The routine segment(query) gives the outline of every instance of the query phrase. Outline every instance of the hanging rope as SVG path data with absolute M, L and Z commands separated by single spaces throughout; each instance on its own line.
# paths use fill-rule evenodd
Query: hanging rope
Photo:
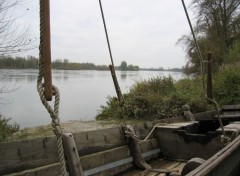
M 187 18 L 189 25 L 189 26 L 191 30 L 192 35 L 196 46 L 199 59 L 200 63 L 200 67 L 201 67 L 200 73 L 202 78 L 202 83 L 203 91 L 204 91 L 203 93 L 205 94 L 205 87 L 204 76 L 204 72 L 203 59 L 198 43 L 196 39 L 196 37 L 192 26 L 191 21 L 189 17 L 188 12 L 186 8 L 184 0 L 182 0 L 182 4 Z
M 101 13 L 102 18 L 104 26 L 105 33 L 108 46 L 109 53 L 111 61 L 111 64 L 113 65 L 109 65 L 109 68 L 111 72 L 112 77 L 114 84 L 118 99 L 119 103 L 121 109 L 123 114 L 123 118 L 125 126 L 126 127 L 125 113 L 124 108 L 124 103 L 125 101 L 123 96 L 119 85 L 118 82 L 116 75 L 115 68 L 113 60 L 113 58 L 111 50 L 110 43 L 108 35 L 106 23 L 105 21 L 104 14 L 102 6 L 101 0 L 99 0 L 99 2 Z
M 206 90 L 204 78 L 204 68 L 203 63 L 204 63 L 202 55 L 197 41 L 196 38 L 191 22 L 191 21 L 189 17 L 188 12 L 185 5 L 184 0 L 181 0 L 182 2 L 183 7 L 189 24 L 194 41 L 194 42 L 196 46 L 199 59 L 201 68 L 201 72 L 200 73 L 202 78 L 202 82 L 203 94 L 206 100 L 212 104 L 214 105 L 215 110 L 216 110 L 219 122 L 222 132 L 223 135 L 221 140 L 224 146 L 225 145 L 228 143 L 229 139 L 226 135 L 223 125 L 221 117 L 219 111 L 218 105 L 216 101 L 215 101 L 213 97 L 208 97 L 206 94 Z M 209 57 L 211 57 L 209 53 L 208 56 Z M 208 62 L 210 62 L 211 59 L 210 58 Z
M 136 140 L 136 141 L 141 142 L 147 141 L 154 131 L 156 127 L 157 129 L 158 126 L 162 126 L 167 124 L 165 123 L 159 123 L 155 125 L 154 125 L 152 129 L 146 137 L 142 140 L 139 139 L 137 135 L 134 134 L 133 130 L 126 130 L 125 132 L 127 137 L 131 137 Z M 126 129 L 133 128 L 131 126 L 127 125 L 128 128 Z
M 43 52 L 43 20 L 44 16 L 43 11 L 44 1 L 46 2 L 48 0 L 40 0 L 40 36 L 39 55 L 39 70 L 37 82 L 37 89 L 41 100 L 43 105 L 44 105 L 50 115 L 52 122 L 51 124 L 53 128 L 53 131 L 57 138 L 57 142 L 58 154 L 60 162 L 61 175 L 63 176 L 67 176 L 67 173 L 65 164 L 64 153 L 62 143 L 62 137 L 61 139 L 62 134 L 62 130 L 60 125 L 59 112 L 60 95 L 59 94 L 58 88 L 53 85 L 52 88 L 52 94 L 55 96 L 54 109 L 49 105 L 45 96 L 45 90 L 43 82 L 42 84 L 44 74 L 43 61 L 44 63 Z

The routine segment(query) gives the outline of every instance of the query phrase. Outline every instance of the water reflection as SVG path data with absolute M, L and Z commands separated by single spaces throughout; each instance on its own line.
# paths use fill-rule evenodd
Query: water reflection
M 60 113 L 61 121 L 74 120 L 93 120 L 95 117 L 101 105 L 105 105 L 108 96 L 116 96 L 114 86 L 112 82 L 111 73 L 108 71 L 82 71 L 60 70 L 53 70 L 52 75 L 53 79 L 52 82 L 59 88 L 61 97 L 60 106 Z M 7 105 L 0 105 L 0 110 L 3 115 L 11 118 L 23 127 L 30 127 L 50 123 L 50 118 L 45 108 L 43 107 L 36 89 L 36 85 L 38 70 L 1 70 L 1 75 L 5 78 L 0 81 L 0 87 L 6 85 L 10 88 L 15 86 L 20 88 L 9 94 L 0 94 L 0 98 L 5 99 L 12 100 L 12 103 Z M 175 72 L 139 71 L 135 72 L 131 71 L 124 71 L 126 72 L 117 71 L 116 73 L 119 80 L 119 84 L 123 93 L 128 92 L 130 87 L 137 81 L 147 79 L 151 77 L 172 75 L 175 80 L 183 77 L 183 73 Z
M 121 71 L 121 80 L 126 80 L 127 76 L 127 73 L 125 71 Z

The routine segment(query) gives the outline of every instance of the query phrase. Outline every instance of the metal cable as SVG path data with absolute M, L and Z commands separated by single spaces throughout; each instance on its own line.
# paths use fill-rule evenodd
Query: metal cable
M 60 164 L 61 176 L 67 176 L 67 174 L 65 162 L 64 153 L 62 142 L 62 130 L 60 125 L 59 112 L 60 95 L 58 89 L 58 88 L 53 85 L 52 87 L 53 91 L 53 95 L 55 95 L 54 109 L 49 105 L 46 99 L 44 91 L 44 85 L 42 82 L 44 73 L 43 62 L 44 58 L 43 57 L 43 1 L 45 0 L 40 0 L 40 36 L 39 55 L 39 70 L 37 82 L 37 90 L 38 92 L 43 105 L 44 105 L 50 115 L 52 122 L 51 124 L 53 128 L 53 131 L 57 138 L 57 144 L 59 160 L 60 160 Z

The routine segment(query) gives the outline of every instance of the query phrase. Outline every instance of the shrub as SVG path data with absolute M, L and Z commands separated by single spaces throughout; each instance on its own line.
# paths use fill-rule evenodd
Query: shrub
M 106 99 L 108 99 L 105 106 L 101 106 L 98 115 L 96 116 L 96 120 L 113 119 L 120 118 L 122 117 L 122 113 L 121 109 L 119 105 L 118 99 L 115 97 L 110 97 L 110 96 Z
M 184 104 L 188 103 L 192 108 L 194 112 L 204 111 L 209 108 L 206 102 L 203 97 L 202 89 L 200 89 L 199 80 L 189 79 L 184 79 L 178 82 L 174 82 L 173 78 L 169 76 L 170 77 L 160 77 L 152 78 L 148 80 L 144 80 L 136 83 L 132 86 L 128 94 L 124 95 L 125 99 L 124 110 L 125 116 L 130 119 L 142 119 L 146 118 L 151 119 L 155 118 L 159 119 L 172 117 L 180 115 L 182 112 L 181 108 Z M 97 120 L 112 118 L 124 117 L 119 106 L 116 98 L 110 97 L 108 101 L 106 106 L 102 106 L 97 117 Z
M 237 63 L 230 65 L 226 65 L 220 69 L 218 73 L 214 76 L 214 94 L 216 98 L 216 99 L 220 105 L 233 104 L 239 104 L 240 102 L 240 74 L 239 70 L 240 66 L 240 62 L 237 62 Z
M 10 118 L 6 118 L 0 115 L 0 142 L 1 142 L 7 139 L 7 137 L 11 136 L 11 135 L 19 130 L 19 125 L 15 123 L 11 124 L 9 124 L 10 119 L 11 120 Z

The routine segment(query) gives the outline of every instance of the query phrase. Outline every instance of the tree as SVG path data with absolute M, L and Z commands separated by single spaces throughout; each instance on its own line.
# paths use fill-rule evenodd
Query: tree
M 126 61 L 122 61 L 120 66 L 120 70 L 125 71 L 128 69 L 127 64 L 127 62 Z
M 193 0 L 191 4 L 192 9 L 195 10 L 196 16 L 196 25 L 194 26 L 194 30 L 197 37 L 198 43 L 203 56 L 204 57 L 206 56 L 208 51 L 212 51 L 214 55 L 214 60 L 213 65 L 216 70 L 223 64 L 226 62 L 226 57 L 230 48 L 232 47 L 234 43 L 240 40 L 240 0 Z M 185 35 L 177 42 L 185 45 L 188 58 L 188 61 L 184 70 L 188 73 L 199 73 L 200 65 L 195 44 L 191 36 Z
M 18 6 L 22 5 L 22 0 L 0 0 L 0 56 L 2 56 L 19 53 L 35 48 L 34 44 L 36 40 L 29 39 L 28 34 L 28 29 L 24 27 L 22 27 L 16 24 L 17 19 L 21 17 L 15 15 L 15 11 Z

